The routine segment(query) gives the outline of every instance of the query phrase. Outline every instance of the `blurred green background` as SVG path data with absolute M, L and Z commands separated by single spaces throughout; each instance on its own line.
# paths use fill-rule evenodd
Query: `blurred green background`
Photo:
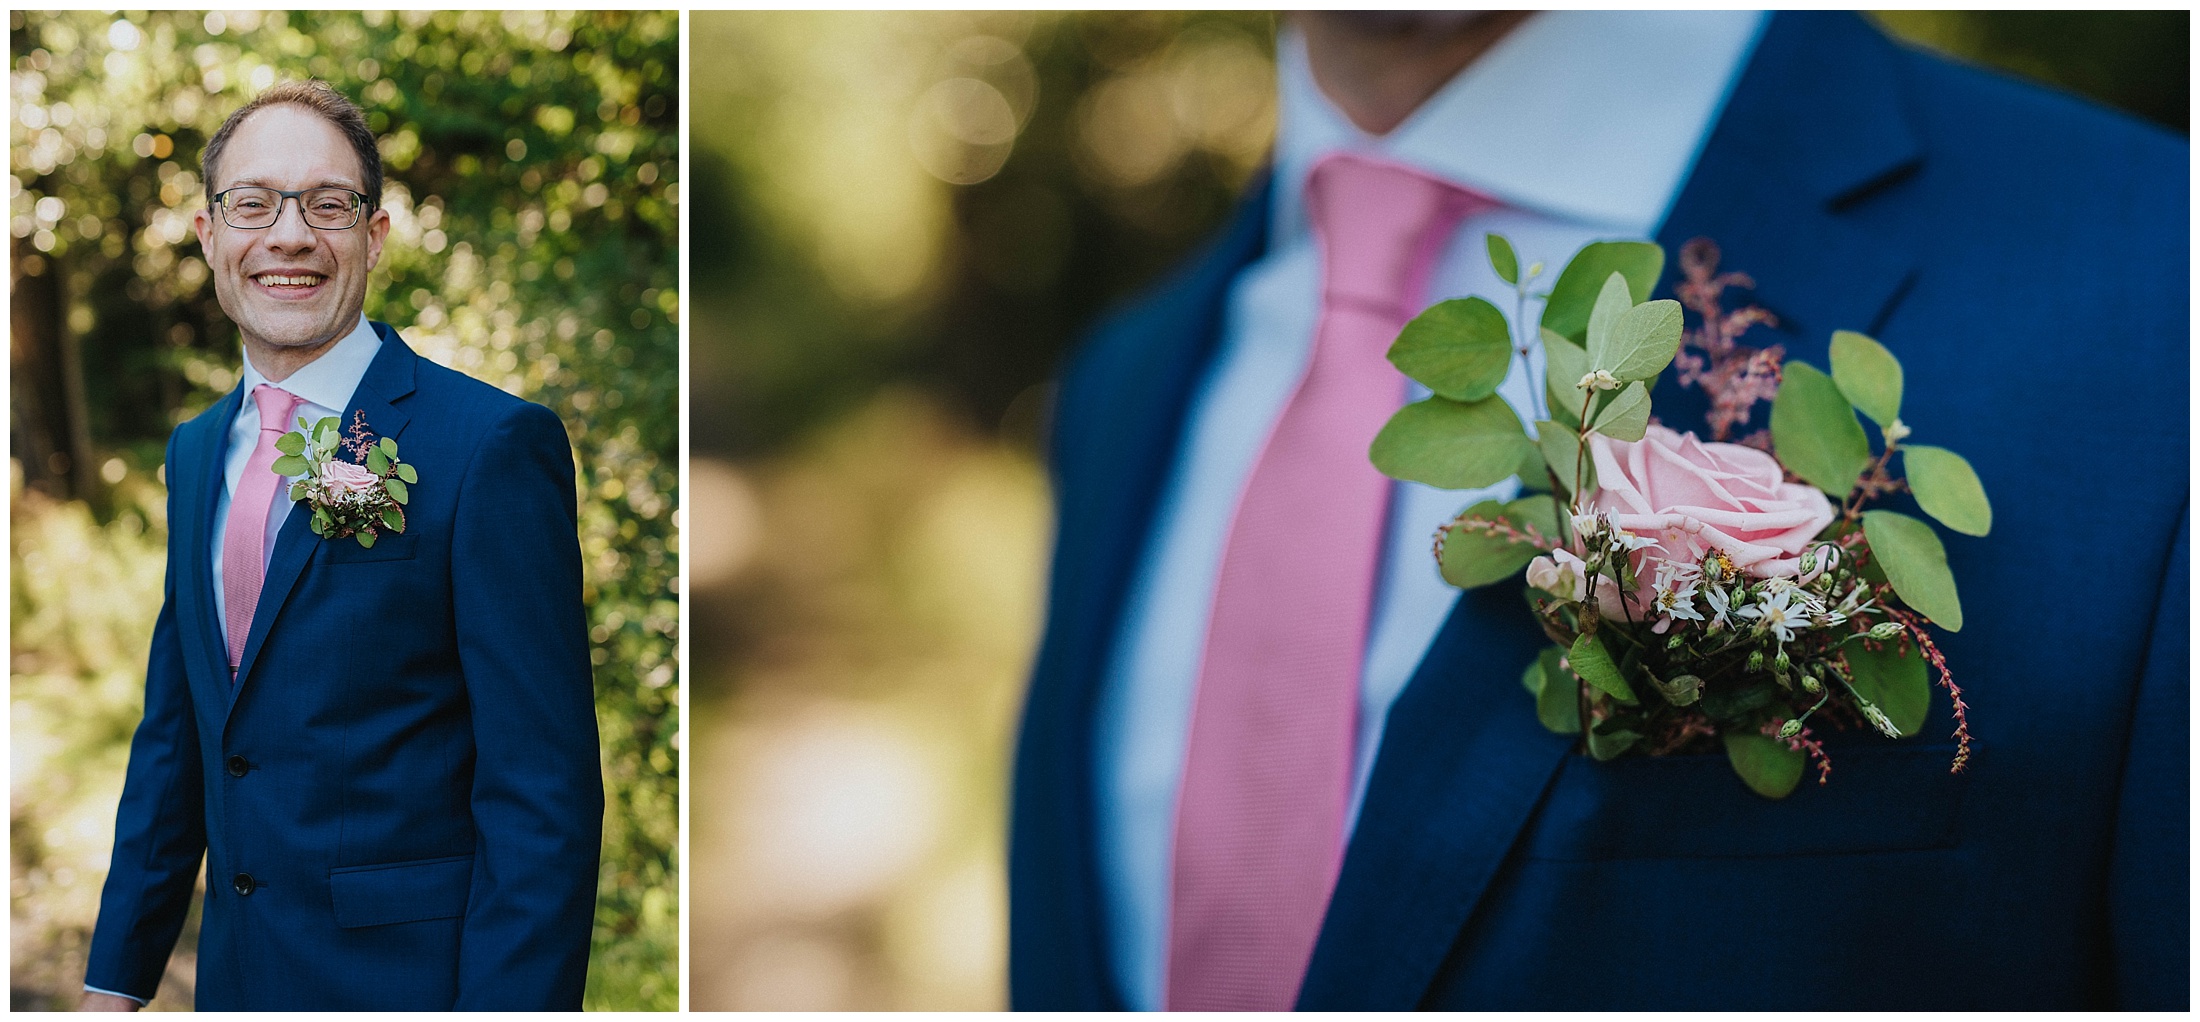
M 368 290 L 366 314 L 396 326 L 421 354 L 556 410 L 566 421 L 579 468 L 581 535 L 608 808 L 587 1007 L 617 1009 L 677 1008 L 679 680 L 674 655 L 677 619 L 679 19 L 671 12 L 71 12 L 11 12 L 11 1006 L 24 1009 L 74 1005 L 109 852 L 128 739 L 140 714 L 144 663 L 164 570 L 163 445 L 170 430 L 232 389 L 241 363 L 237 337 L 218 307 L 189 219 L 203 201 L 197 154 L 227 112 L 278 79 L 320 76 L 360 102 L 383 143 L 393 230 Z M 154 1006 L 191 1006 L 196 911 Z
M 1263 13 L 703 13 L 692 15 L 693 90 L 691 571 L 696 742 L 692 765 L 691 1005 L 696 1008 L 999 1008 L 1005 1001 L 1004 801 L 1016 710 L 1040 620 L 1051 509 L 1038 446 L 1051 374 L 1074 335 L 1098 310 L 1133 293 L 1213 230 L 1263 160 L 1273 135 L 1273 16 Z M 2188 88 L 2187 13 L 1891 12 L 1873 17 L 1910 41 L 2080 91 L 2185 132 Z

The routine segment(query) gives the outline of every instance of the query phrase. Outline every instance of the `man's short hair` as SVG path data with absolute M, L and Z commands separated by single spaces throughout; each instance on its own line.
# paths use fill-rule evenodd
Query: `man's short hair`
M 367 125 L 363 112 L 353 101 L 326 82 L 318 79 L 284 81 L 264 91 L 228 116 L 202 150 L 201 161 L 205 192 L 210 205 L 217 188 L 218 162 L 236 128 L 251 114 L 261 109 L 280 104 L 298 105 L 318 114 L 335 126 L 351 145 L 360 162 L 362 170 L 362 188 L 368 208 L 378 207 L 383 185 L 383 165 L 375 137 Z

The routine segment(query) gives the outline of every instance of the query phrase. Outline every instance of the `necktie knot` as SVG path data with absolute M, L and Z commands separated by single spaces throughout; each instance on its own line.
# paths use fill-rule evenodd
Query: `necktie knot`
M 260 430 L 265 431 L 272 430 L 278 433 L 287 432 L 290 416 L 301 400 L 298 396 L 271 384 L 262 383 L 254 388 L 253 399 L 260 418 Z
M 1402 323 L 1418 311 L 1410 306 L 1423 298 L 1435 260 L 1459 223 L 1473 212 L 1496 204 L 1491 200 L 1412 168 L 1356 154 L 1340 153 L 1325 157 L 1311 169 L 1305 192 L 1310 221 L 1323 253 L 1324 299 L 1332 303 L 1369 308 Z

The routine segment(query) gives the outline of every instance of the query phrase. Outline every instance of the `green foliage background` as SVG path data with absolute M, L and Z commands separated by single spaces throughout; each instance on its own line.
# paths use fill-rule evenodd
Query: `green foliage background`
M 383 142 L 393 232 L 368 291 L 366 314 L 396 326 L 420 353 L 556 410 L 567 423 L 579 468 L 581 534 L 608 807 L 588 1008 L 677 1008 L 678 701 L 675 507 L 678 478 L 678 17 L 670 12 L 75 12 L 11 14 L 12 433 L 12 1002 L 17 1008 L 73 1004 L 112 838 L 112 810 L 141 702 L 143 661 L 160 594 L 164 526 L 159 461 L 168 430 L 222 396 L 238 378 L 238 340 L 218 307 L 188 219 L 204 203 L 196 154 L 229 110 L 277 79 L 320 76 L 359 101 Z M 156 1005 L 188 1006 L 193 924 Z

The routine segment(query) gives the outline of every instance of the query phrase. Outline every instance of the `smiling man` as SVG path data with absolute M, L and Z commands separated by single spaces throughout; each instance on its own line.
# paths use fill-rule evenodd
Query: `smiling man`
M 242 383 L 223 401 L 175 430 L 167 450 L 169 556 L 164 597 L 148 661 L 144 716 L 135 736 L 86 977 L 85 1008 L 133 1009 L 155 995 L 205 863 L 195 998 L 198 1009 L 579 1009 L 587 969 L 603 809 L 569 443 L 555 414 L 416 356 L 392 327 L 363 318 L 364 293 L 389 231 L 378 147 L 358 108 L 326 83 L 278 84 L 229 116 L 202 153 L 209 202 L 194 221 L 220 304 L 243 338 Z M 294 502 L 280 435 L 330 416 L 368 440 L 398 443 L 415 482 L 393 493 L 403 517 L 370 537 L 315 528 L 316 493 Z M 363 476 L 373 468 L 365 444 L 341 449 L 339 477 Z

